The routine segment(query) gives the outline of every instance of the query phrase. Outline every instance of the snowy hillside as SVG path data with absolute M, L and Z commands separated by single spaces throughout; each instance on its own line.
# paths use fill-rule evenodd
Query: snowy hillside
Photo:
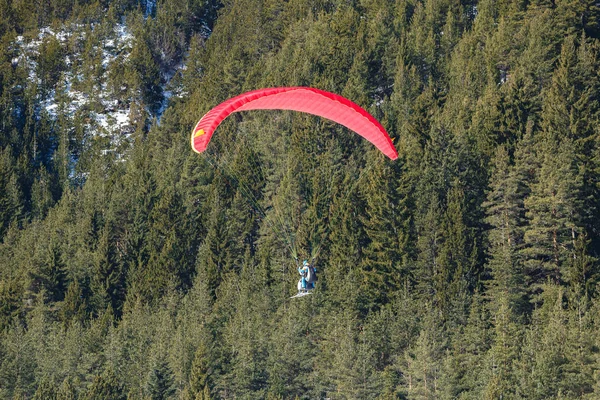
M 12 60 L 12 65 L 15 70 L 27 75 L 28 86 L 34 87 L 37 106 L 35 111 L 36 119 L 46 118 L 52 121 L 62 120 L 63 125 L 72 126 L 75 120 L 82 121 L 87 139 L 98 136 L 107 138 L 109 142 L 103 153 L 122 148 L 129 143 L 129 139 L 141 117 L 139 108 L 134 108 L 140 89 L 123 78 L 129 74 L 133 74 L 129 59 L 136 40 L 125 23 L 122 22 L 107 30 L 104 26 L 75 24 L 56 30 L 49 27 L 41 29 L 35 37 L 18 36 L 14 44 L 14 51 L 16 55 Z M 159 92 L 161 96 L 159 105 L 153 112 L 145 106 L 146 117 L 159 119 L 167 105 L 171 92 L 164 89 L 177 70 L 161 74 Z M 60 74 L 55 84 L 50 87 L 45 87 L 43 61 L 49 57 L 59 58 L 51 61 L 60 66 Z

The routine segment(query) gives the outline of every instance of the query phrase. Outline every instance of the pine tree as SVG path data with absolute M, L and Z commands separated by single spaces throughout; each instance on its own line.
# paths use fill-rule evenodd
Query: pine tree
M 151 224 L 150 215 L 157 201 L 157 194 L 156 181 L 153 173 L 149 168 L 149 161 L 145 144 L 140 140 L 129 166 L 131 172 L 124 177 L 124 186 L 120 193 L 113 195 L 112 199 L 113 203 L 120 202 L 114 205 L 115 212 L 120 214 L 115 223 L 119 225 L 124 223 L 128 228 L 123 236 L 124 260 L 128 283 L 131 285 L 128 295 L 141 296 L 147 300 L 152 299 L 150 288 L 144 277 L 150 254 L 154 249 L 149 245 L 148 238 L 149 228 Z
M 597 258 L 590 255 L 589 248 L 590 241 L 585 235 L 580 235 L 574 244 L 573 255 L 569 260 L 567 269 L 564 275 L 564 279 L 568 284 L 575 303 L 586 302 L 595 292 L 595 287 L 599 277 L 596 265 L 598 261 Z
M 336 393 L 345 398 L 367 398 L 371 397 L 380 390 L 380 384 L 376 370 L 377 351 L 372 344 L 366 326 L 361 326 L 360 321 L 352 317 L 352 312 L 345 312 L 338 322 L 338 327 L 330 326 L 331 333 L 327 340 L 333 341 L 336 347 L 332 354 L 334 369 L 332 381 Z
M 108 368 L 104 373 L 96 376 L 91 384 L 88 388 L 82 399 L 89 400 L 95 399 L 100 400 L 125 400 L 126 398 L 123 392 L 122 385 L 113 371 Z
M 468 318 L 464 326 L 459 326 L 454 330 L 451 342 L 450 349 L 445 356 L 440 381 L 441 398 L 451 399 L 459 397 L 466 398 L 481 398 L 484 378 L 486 372 L 484 363 L 485 353 L 490 347 L 491 343 L 488 315 L 482 298 L 479 293 L 475 293 L 472 298 Z
M 8 147 L 0 151 L 0 238 L 4 237 L 5 232 L 12 223 L 17 223 L 21 220 L 24 207 L 24 198 L 17 177 L 15 169 L 15 162 Z
M 53 192 L 54 186 L 53 176 L 43 165 L 39 170 L 31 188 L 31 213 L 33 217 L 42 220 L 47 214 L 49 209 L 55 205 L 55 200 Z
M 553 284 L 549 284 L 544 287 L 543 300 L 543 306 L 534 313 L 532 321 L 525 335 L 521 356 L 515 371 L 518 381 L 516 388 L 516 397 L 527 395 L 534 398 L 547 398 L 556 396 L 562 391 L 560 387 L 564 378 L 564 367 L 567 361 L 565 347 L 560 343 L 566 343 L 567 337 L 567 328 L 566 324 L 567 318 L 563 303 L 564 299 L 563 288 Z
M 77 280 L 73 280 L 67 288 L 62 306 L 59 313 L 64 326 L 67 327 L 72 323 L 78 322 L 79 323 L 83 323 L 87 318 L 87 305 L 85 299 L 84 300 L 82 290 Z
M 210 400 L 213 398 L 210 393 L 209 387 L 207 386 L 204 387 L 202 398 L 198 399 L 199 395 L 197 395 L 196 400 Z
M 252 264 L 248 263 L 242 271 L 241 278 L 232 273 L 227 276 L 227 282 L 223 283 L 219 289 L 220 295 L 217 305 L 222 301 L 227 301 L 231 310 L 227 312 L 230 316 L 224 326 L 222 340 L 227 351 L 225 355 L 229 361 L 230 367 L 217 386 L 221 389 L 226 388 L 236 396 L 252 396 L 263 397 L 265 393 L 267 377 L 266 369 L 267 351 L 267 343 L 270 335 L 268 326 L 265 322 L 265 316 L 269 315 L 271 304 L 271 300 L 266 291 L 256 287 L 251 277 L 254 273 Z
M 38 386 L 36 391 L 33 396 L 32 400 L 57 400 L 57 389 L 56 385 L 49 377 L 45 377 Z
M 73 133 L 72 121 L 68 113 L 68 108 L 70 100 L 68 97 L 67 82 L 63 76 L 56 85 L 55 93 L 55 97 L 57 104 L 56 126 L 55 131 L 58 138 L 58 144 L 53 157 L 54 164 L 53 166 L 56 171 L 58 183 L 57 184 L 60 188 L 64 188 L 69 183 L 75 166 L 73 162 L 75 155 L 72 151 L 75 144 L 75 138 L 72 137 Z
M 471 124 L 471 131 L 470 135 L 475 139 L 478 153 L 482 154 L 492 162 L 494 157 L 497 144 L 502 143 L 510 139 L 511 133 L 504 130 L 501 121 L 503 117 L 501 112 L 502 102 L 502 97 L 496 82 L 488 82 L 481 96 L 474 107 Z
M 444 240 L 441 246 L 438 259 L 439 269 L 436 279 L 436 284 L 439 292 L 441 308 L 452 315 L 455 321 L 466 323 L 467 303 L 467 293 L 474 285 L 477 276 L 475 255 L 477 251 L 474 247 L 475 240 L 472 236 L 472 230 L 466 226 L 465 205 L 464 191 L 456 180 L 448 194 L 446 211 L 442 223 L 442 229 Z
M 136 73 L 135 89 L 134 93 L 139 96 L 145 105 L 153 112 L 157 111 L 163 98 L 161 85 L 160 71 L 154 60 L 152 52 L 148 44 L 145 36 L 138 37 L 131 52 L 130 59 L 131 67 Z
M 407 265 L 409 228 L 408 217 L 405 206 L 406 200 L 398 198 L 398 194 L 392 186 L 390 179 L 394 171 L 378 163 L 370 172 L 368 177 L 361 190 L 365 199 L 365 209 L 362 221 L 368 242 L 363 251 L 360 281 L 364 283 L 359 289 L 363 297 L 364 309 L 372 308 L 374 304 L 385 304 L 387 301 L 386 297 L 397 289 L 401 283 L 409 274 Z
M 403 385 L 404 393 L 411 398 L 420 399 L 425 399 L 434 398 L 440 395 L 440 391 L 439 382 L 441 374 L 443 349 L 446 345 L 446 341 L 440 321 L 441 317 L 440 313 L 431 307 L 428 312 L 424 312 L 424 317 L 423 324 L 414 344 L 407 349 L 404 354 L 404 367 L 405 375 Z
M 23 327 L 17 324 L 13 324 L 2 337 L 2 346 L 4 354 L 1 360 L 0 371 L 0 382 L 2 382 L 2 394 L 8 397 L 12 394 L 16 397 L 25 398 L 24 393 L 35 393 L 35 372 L 36 364 L 34 347 L 31 342 L 32 338 L 27 333 Z
M 438 259 L 441 245 L 443 239 L 439 223 L 442 218 L 442 212 L 440 208 L 439 200 L 432 198 L 425 215 L 421 217 L 422 219 L 416 221 L 417 239 L 417 249 L 418 253 L 416 262 L 417 266 L 415 273 L 417 281 L 416 285 L 419 292 L 424 298 L 433 298 L 436 304 L 441 304 L 443 292 L 444 288 L 438 286 L 439 280 L 438 276 L 440 272 Z
M 42 98 L 44 98 L 49 91 L 53 89 L 59 80 L 64 67 L 64 52 L 60 43 L 57 38 L 52 35 L 47 35 L 40 45 L 39 52 L 39 56 L 37 60 L 37 75 L 41 82 L 40 89 Z
M 320 286 L 326 282 L 329 299 L 335 304 L 346 305 L 353 308 L 357 305 L 359 295 L 358 288 L 360 284 L 359 276 L 361 272 L 358 266 L 361 258 L 362 243 L 364 243 L 364 230 L 360 218 L 357 218 L 355 211 L 364 208 L 364 199 L 359 192 L 357 182 L 362 182 L 361 177 L 366 176 L 367 172 L 355 171 L 354 160 L 348 160 L 349 164 L 339 182 L 332 187 L 337 188 L 349 188 L 339 194 L 336 190 L 332 194 L 332 202 L 328 221 L 329 227 L 328 239 L 329 243 L 329 255 L 327 263 L 327 269 L 320 273 Z
M 593 322 L 594 318 L 590 303 L 584 295 L 578 298 L 576 294 L 570 293 L 566 293 L 569 303 L 567 310 L 567 318 L 566 327 L 567 338 L 564 349 L 566 362 L 562 369 L 564 374 L 564 379 L 562 379 L 560 386 L 560 392 L 574 397 L 585 398 L 585 396 L 593 393 L 595 366 L 594 358 L 591 356 L 594 352 L 595 340 L 595 330 L 593 326 Z
M 520 334 L 515 313 L 510 302 L 511 297 L 504 293 L 498 293 L 495 297 L 496 307 L 491 316 L 491 320 L 494 326 L 493 335 L 493 342 L 489 350 L 486 355 L 485 367 L 488 371 L 484 371 L 485 385 L 483 396 L 487 399 L 494 399 L 500 396 L 515 396 L 515 389 L 518 384 L 515 375 L 515 371 L 519 357 L 520 343 Z
M 178 193 L 172 185 L 157 196 L 157 201 L 150 214 L 147 239 L 148 253 L 148 261 L 144 268 L 142 277 L 146 296 L 150 299 L 157 299 L 164 295 L 166 288 L 173 284 L 177 287 L 186 287 L 182 284 L 189 279 L 189 271 L 185 271 L 184 255 L 180 245 L 183 240 L 183 231 L 184 223 L 182 206 Z
M 226 255 L 222 250 L 225 245 L 224 236 L 225 225 L 223 212 L 221 208 L 221 201 L 215 190 L 212 195 L 212 201 L 209 218 L 207 222 L 207 231 L 203 242 L 198 251 L 197 260 L 198 265 L 197 269 L 207 282 L 212 294 L 216 290 L 221 280 L 224 267 L 224 256 Z
M 489 251 L 490 257 L 487 267 L 491 276 L 487 291 L 491 299 L 490 303 L 493 313 L 499 308 L 497 301 L 509 301 L 509 306 L 514 312 L 519 313 L 523 311 L 525 297 L 525 285 L 521 262 L 518 256 L 518 252 L 523 243 L 522 228 L 525 222 L 525 213 L 523 201 L 526 189 L 516 169 L 511 166 L 508 153 L 505 147 L 501 146 L 497 149 L 494 161 L 494 168 L 490 183 L 490 189 L 487 202 L 483 204 L 487 211 L 486 221 L 491 227 L 489 234 Z
M 577 236 L 581 234 L 580 201 L 581 178 L 576 168 L 572 145 L 570 140 L 564 139 L 559 148 L 555 142 L 545 143 L 543 148 L 541 166 L 536 183 L 531 186 L 531 194 L 525 201 L 529 223 L 524 235 L 525 246 L 521 253 L 525 259 L 525 263 L 528 273 L 533 285 L 541 284 L 548 278 L 557 283 L 561 281 L 565 270 L 567 260 L 572 257 L 572 253 Z
M 207 350 L 205 345 L 201 343 L 196 350 L 191 368 L 189 382 L 189 389 L 191 398 L 195 399 L 209 389 L 209 374 L 210 372 L 207 357 Z
M 56 400 L 76 400 L 77 396 L 76 390 L 75 389 L 70 379 L 71 378 L 65 378 L 65 379 L 61 385 L 58 389 Z
M 266 363 L 268 380 L 268 395 L 277 396 L 287 398 L 297 395 L 308 395 L 311 385 L 305 378 L 313 369 L 313 361 L 316 354 L 316 349 L 309 336 L 315 332 L 314 315 L 309 311 L 310 305 L 306 304 L 291 304 L 288 311 L 281 308 L 271 314 L 270 320 L 279 322 L 273 325 L 269 339 L 267 351 L 268 351 Z M 333 371 L 323 371 L 318 374 L 327 374 Z
M 63 299 L 66 287 L 65 264 L 61 252 L 61 248 L 58 237 L 54 236 L 46 239 L 45 241 L 38 244 L 35 263 L 40 265 L 33 265 L 31 270 L 28 272 L 30 276 L 32 288 L 37 293 L 45 293 L 51 301 L 60 301 Z
M 167 399 L 175 393 L 175 389 L 174 385 L 172 372 L 166 360 L 162 358 L 160 358 L 155 361 L 147 381 L 147 390 L 151 399 L 154 400 L 163 400 Z
M 123 266 L 118 256 L 118 251 L 115 243 L 118 239 L 115 234 L 112 221 L 107 221 L 101 233 L 97 246 L 93 262 L 94 268 L 94 273 L 92 274 L 91 287 L 92 291 L 100 298 L 97 305 L 98 308 L 104 308 L 106 304 L 110 304 L 114 310 L 120 310 L 124 300 L 125 284 L 125 274 L 123 270 Z
M 12 324 L 15 317 L 17 317 L 21 309 L 23 288 L 17 279 L 4 279 L 0 281 L 0 329 L 5 329 Z

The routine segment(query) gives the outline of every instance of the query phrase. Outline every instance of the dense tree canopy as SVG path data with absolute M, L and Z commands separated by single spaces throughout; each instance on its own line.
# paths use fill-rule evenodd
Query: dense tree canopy
M 587 0 L 496 0 L 214 0 L 22 1 L 0 1 L 0 397 L 8 399 L 443 399 L 600 398 L 600 23 L 600 5 Z M 344 127 L 316 117 L 286 111 L 237 114 L 224 121 L 203 155 L 190 150 L 189 134 L 198 118 L 226 99 L 254 88 L 308 85 L 348 97 L 375 116 L 391 135 L 400 158 L 392 162 Z M 298 278 L 294 257 L 313 259 L 320 275 L 313 295 L 292 300 Z

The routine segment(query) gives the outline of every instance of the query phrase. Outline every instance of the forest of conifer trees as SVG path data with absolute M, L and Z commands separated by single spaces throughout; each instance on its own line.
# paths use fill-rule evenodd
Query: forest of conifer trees
M 585 0 L 3 0 L 0 5 L 0 399 L 380 399 L 599 399 L 600 391 L 600 2 Z M 347 97 L 374 115 L 391 135 L 400 157 L 392 162 L 350 130 L 319 117 L 287 111 L 258 111 L 232 115 L 219 128 L 205 154 L 193 153 L 188 139 L 195 122 L 216 104 L 245 91 L 275 86 L 311 86 Z M 313 295 L 291 300 L 299 277 L 292 252 L 302 259 L 313 258 L 320 277 Z

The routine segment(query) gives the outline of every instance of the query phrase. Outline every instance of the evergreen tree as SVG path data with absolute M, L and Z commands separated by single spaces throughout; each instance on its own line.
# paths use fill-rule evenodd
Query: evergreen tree
M 597 398 L 600 392 L 598 271 L 600 198 L 600 98 L 598 4 L 577 0 L 357 1 L 319 0 L 138 1 L 0 0 L 0 398 L 174 398 L 357 398 L 374 399 L 423 398 L 498 399 Z M 204 155 L 189 151 L 189 130 L 201 114 L 225 99 L 259 86 L 313 86 L 341 94 L 369 110 L 391 135 L 401 157 L 396 162 L 385 160 L 362 138 L 327 120 L 292 112 L 271 111 L 234 114 L 220 125 Z M 319 282 L 311 297 L 288 300 L 298 280 L 293 258 L 312 259 L 319 269 Z M 130 110 L 128 127 L 100 126 L 107 112 Z
M 198 265 L 197 269 L 207 282 L 210 289 L 214 293 L 221 279 L 224 266 L 224 259 L 225 254 L 222 250 L 225 245 L 224 236 L 225 223 L 223 219 L 224 217 L 221 207 L 221 202 L 216 191 L 212 193 L 212 201 L 209 218 L 207 222 L 207 232 L 203 242 L 198 251 L 197 259 Z
M 304 378 L 314 370 L 311 361 L 316 354 L 315 346 L 307 335 L 313 332 L 314 326 L 310 311 L 308 311 L 309 305 L 305 304 L 293 304 L 293 314 L 280 309 L 272 314 L 273 321 L 279 321 L 274 324 L 268 345 L 267 371 L 268 377 L 268 395 L 286 397 L 307 395 L 311 384 Z M 319 374 L 327 374 L 334 371 L 321 371 Z
M 437 287 L 440 288 L 440 306 L 451 313 L 456 321 L 466 323 L 467 303 L 467 292 L 474 284 L 477 276 L 474 243 L 471 233 L 465 222 L 464 208 L 465 201 L 464 192 L 456 181 L 454 186 L 448 194 L 448 202 L 442 228 L 445 239 L 439 253 L 439 272 L 436 278 Z
M 205 345 L 201 343 L 195 352 L 193 362 L 191 366 L 189 385 L 190 389 L 190 395 L 192 399 L 196 399 L 199 395 L 201 398 L 205 391 L 208 391 L 209 383 L 209 371 L 207 356 L 207 350 Z
M 355 170 L 355 162 L 352 158 L 343 174 L 339 179 L 339 183 L 333 184 L 332 199 L 328 221 L 329 227 L 328 239 L 329 245 L 329 252 L 326 269 L 319 271 L 319 285 L 327 285 L 327 294 L 331 302 L 353 308 L 358 306 L 360 295 L 358 288 L 360 284 L 359 277 L 362 271 L 357 267 L 361 261 L 362 245 L 365 241 L 363 226 L 361 220 L 354 211 L 364 209 L 364 197 L 360 195 L 359 185 L 368 174 L 367 170 Z
M 73 280 L 69 285 L 66 291 L 65 296 L 60 313 L 59 313 L 65 327 L 72 323 L 84 323 L 87 318 L 87 305 L 85 300 L 83 297 L 83 292 L 77 280 Z
M 380 383 L 375 372 L 375 362 L 378 354 L 369 341 L 364 326 L 359 325 L 359 321 L 348 312 L 338 321 L 338 327 L 331 326 L 331 341 L 335 342 L 336 350 L 332 352 L 335 369 L 331 378 L 336 392 L 343 398 L 367 398 L 371 397 L 380 390 Z
M 107 221 L 101 233 L 97 246 L 94 261 L 94 272 L 92 276 L 91 287 L 95 294 L 100 297 L 98 308 L 104 308 L 105 304 L 110 304 L 114 310 L 120 310 L 124 300 L 125 282 L 125 275 L 123 270 L 123 266 L 118 256 L 118 251 L 115 243 L 118 239 L 113 231 L 113 222 Z
M 151 399 L 154 400 L 163 400 L 167 399 L 175 393 L 175 391 L 172 373 L 166 360 L 159 358 L 155 362 L 149 375 L 147 383 L 147 390 Z
M 231 308 L 228 320 L 223 328 L 223 334 L 222 339 L 227 351 L 225 355 L 228 359 L 231 367 L 224 374 L 218 385 L 219 389 L 226 389 L 236 396 L 264 396 L 267 378 L 266 369 L 267 342 L 269 335 L 268 325 L 264 323 L 263 315 L 269 315 L 270 302 L 265 290 L 256 289 L 252 278 L 252 267 L 249 263 L 239 279 L 237 276 L 228 276 L 226 285 L 221 287 L 223 291 L 220 295 L 219 301 L 228 301 Z M 237 286 L 239 293 L 231 292 Z
M 439 321 L 441 316 L 439 312 L 434 309 L 430 309 L 430 311 L 425 313 L 425 318 L 421 329 L 414 344 L 410 348 L 406 350 L 404 358 L 404 372 L 403 392 L 411 398 L 422 399 L 434 398 L 440 395 L 439 381 L 441 374 L 443 349 L 446 344 L 446 339 L 443 333 L 443 329 Z
M 481 391 L 483 377 L 485 372 L 483 360 L 485 352 L 490 347 L 491 341 L 489 335 L 489 320 L 481 297 L 477 292 L 473 297 L 466 324 L 457 328 L 452 338 L 451 350 L 445 355 L 442 369 L 443 373 L 440 380 L 441 398 L 482 398 Z
M 36 293 L 43 293 L 52 301 L 61 301 L 64 297 L 66 286 L 65 267 L 58 238 L 55 236 L 46 239 L 46 242 L 39 243 L 37 250 L 38 253 L 35 262 L 39 265 L 34 265 L 32 270 L 29 271 L 32 286 Z
M 53 89 L 59 80 L 64 68 L 64 59 L 62 46 L 56 37 L 52 35 L 49 35 L 45 37 L 40 45 L 39 52 L 39 56 L 37 60 L 37 75 L 41 82 L 40 89 L 42 98 L 44 98 L 49 91 Z
M 520 334 L 514 312 L 511 308 L 510 297 L 505 294 L 499 294 L 496 311 L 492 314 L 491 319 L 494 326 L 493 339 L 493 343 L 486 356 L 488 359 L 485 363 L 485 367 L 490 368 L 483 374 L 486 382 L 484 396 L 487 400 L 501 396 L 514 397 L 518 383 L 515 374 L 515 370 L 518 364 L 520 344 Z
M 96 376 L 82 398 L 91 400 L 94 399 L 107 400 L 112 399 L 117 400 L 126 399 L 126 397 L 123 393 L 122 386 L 114 372 L 108 368 L 104 373 Z
M 362 269 L 360 281 L 363 283 L 360 288 L 364 309 L 373 308 L 373 304 L 385 304 L 387 295 L 393 293 L 409 273 L 407 265 L 409 226 L 405 199 L 398 199 L 398 194 L 391 185 L 389 179 L 393 174 L 393 170 L 384 167 L 380 164 L 374 167 L 361 190 L 365 199 L 365 214 L 362 221 L 368 242 L 364 249 L 361 265 Z
M 163 97 L 161 85 L 160 71 L 154 60 L 153 55 L 145 36 L 142 36 L 137 38 L 131 53 L 130 59 L 131 67 L 136 73 L 134 87 L 134 94 L 139 97 L 148 108 L 153 112 L 157 112 Z
M 77 397 L 76 391 L 70 379 L 69 378 L 65 378 L 65 379 L 61 385 L 58 389 L 56 400 L 75 400 Z
M 564 278 L 568 284 L 575 304 L 587 303 L 587 299 L 595 292 L 595 284 L 599 278 L 597 268 L 597 259 L 589 254 L 588 247 L 591 241 L 581 234 L 577 239 L 574 245 L 573 255 L 568 264 L 568 268 L 565 273 Z
M 443 295 L 443 287 L 438 287 L 439 263 L 438 259 L 442 238 L 438 222 L 442 217 L 439 201 L 433 198 L 426 212 L 421 221 L 416 221 L 418 238 L 417 245 L 418 254 L 417 259 L 417 264 L 418 268 L 415 272 L 417 279 L 417 289 L 425 299 L 433 297 L 436 304 L 441 304 L 442 299 L 439 297 Z
M 47 214 L 49 209 L 55 205 L 55 200 L 53 192 L 54 187 L 54 183 L 52 174 L 48 172 L 46 168 L 43 165 L 38 172 L 31 188 L 31 213 L 34 218 L 43 219 Z
M 20 307 L 22 302 L 22 295 L 23 289 L 20 283 L 17 279 L 4 279 L 0 281 L 0 328 L 4 329 L 11 325 L 15 317 L 17 317 L 20 311 Z
M 57 388 L 55 384 L 52 380 L 47 377 L 45 377 L 38 386 L 36 391 L 33 396 L 33 400 L 57 400 Z
M 522 351 L 523 353 L 515 370 L 518 381 L 516 388 L 517 397 L 528 396 L 541 399 L 555 396 L 559 393 L 564 371 L 564 366 L 567 361 L 564 347 L 560 345 L 566 338 L 566 315 L 563 305 L 563 293 L 561 287 L 550 284 L 545 287 L 543 295 L 545 301 L 543 305 L 532 317 L 533 321 L 525 335 Z
M 571 305 L 567 309 L 567 336 L 565 352 L 566 363 L 563 369 L 565 378 L 561 380 L 560 392 L 575 397 L 585 398 L 585 396 L 593 394 L 594 376 L 595 367 L 593 357 L 589 356 L 594 353 L 593 349 L 594 343 L 594 330 L 592 320 L 595 318 L 590 315 L 589 303 L 586 297 L 581 297 L 579 301 L 576 297 L 570 301 Z
M 17 223 L 21 220 L 24 206 L 24 201 L 22 192 L 17 177 L 15 169 L 15 162 L 8 147 L 0 152 L 0 238 L 2 238 L 11 223 Z
M 572 148 L 568 144 L 569 140 L 565 139 L 559 149 L 555 144 L 549 142 L 541 155 L 542 159 L 540 171 L 536 183 L 532 185 L 532 191 L 530 195 L 525 201 L 529 223 L 524 235 L 525 247 L 522 251 L 528 272 L 533 285 L 540 284 L 550 277 L 555 283 L 561 282 L 567 260 L 571 257 L 576 238 L 581 233 L 580 224 L 581 219 L 578 212 L 580 208 L 580 195 L 581 179 L 576 170 Z
M 488 195 L 488 200 L 484 205 L 487 210 L 487 221 L 491 228 L 489 232 L 489 249 L 490 259 L 487 266 L 491 276 L 488 292 L 493 312 L 500 307 L 496 302 L 502 302 L 508 300 L 510 308 L 518 314 L 523 311 L 525 290 L 525 285 L 521 262 L 518 256 L 518 252 L 523 243 L 522 228 L 525 222 L 525 212 L 523 202 L 525 190 L 524 184 L 517 172 L 516 168 L 511 167 L 508 153 L 503 146 L 498 148 L 494 161 L 494 168 L 490 183 L 490 191 Z

